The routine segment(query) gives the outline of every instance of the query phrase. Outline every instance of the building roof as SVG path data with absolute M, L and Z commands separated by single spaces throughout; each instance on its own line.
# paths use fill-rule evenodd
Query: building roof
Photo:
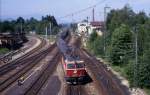
M 96 27 L 100 26 L 103 27 L 104 26 L 104 22 L 100 21 L 93 21 L 95 22 L 90 22 L 91 25 Z

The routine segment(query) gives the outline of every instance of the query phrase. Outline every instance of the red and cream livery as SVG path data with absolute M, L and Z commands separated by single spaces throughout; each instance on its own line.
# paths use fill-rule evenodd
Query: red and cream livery
M 67 82 L 68 83 L 77 84 L 78 83 L 82 83 L 87 75 L 87 73 L 85 67 L 84 61 L 80 60 L 64 59 L 66 58 L 62 57 L 62 62 L 64 70 L 65 75 L 65 79 Z

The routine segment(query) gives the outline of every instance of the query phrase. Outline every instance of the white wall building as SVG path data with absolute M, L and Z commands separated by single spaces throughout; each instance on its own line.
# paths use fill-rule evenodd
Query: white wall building
M 97 32 L 98 35 L 102 36 L 103 32 L 102 33 L 104 24 L 103 22 L 95 21 L 93 22 L 89 22 L 91 23 L 84 22 L 78 23 L 77 27 L 78 27 L 77 31 L 79 35 L 79 36 L 84 35 L 89 35 L 93 32 L 95 32 L 93 31 Z
M 77 26 L 78 27 L 77 31 L 80 36 L 83 35 L 89 34 L 88 33 L 88 31 L 89 23 L 85 22 L 80 22 L 82 23 L 78 23 Z

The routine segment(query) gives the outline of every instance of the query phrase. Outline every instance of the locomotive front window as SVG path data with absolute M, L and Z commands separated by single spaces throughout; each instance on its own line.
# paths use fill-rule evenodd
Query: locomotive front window
M 77 68 L 84 68 L 84 64 L 78 64 L 77 62 L 76 67 Z
M 67 67 L 69 69 L 74 69 L 75 68 L 75 64 L 68 64 Z

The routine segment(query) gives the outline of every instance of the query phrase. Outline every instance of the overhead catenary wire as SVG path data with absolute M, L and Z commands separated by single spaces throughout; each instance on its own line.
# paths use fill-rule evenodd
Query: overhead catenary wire
M 102 0 L 97 3 L 93 5 L 83 9 L 77 11 L 66 15 L 64 16 L 58 18 L 61 19 L 69 17 L 74 16 L 81 13 L 93 8 L 94 8 L 101 4 L 105 2 L 107 0 Z

